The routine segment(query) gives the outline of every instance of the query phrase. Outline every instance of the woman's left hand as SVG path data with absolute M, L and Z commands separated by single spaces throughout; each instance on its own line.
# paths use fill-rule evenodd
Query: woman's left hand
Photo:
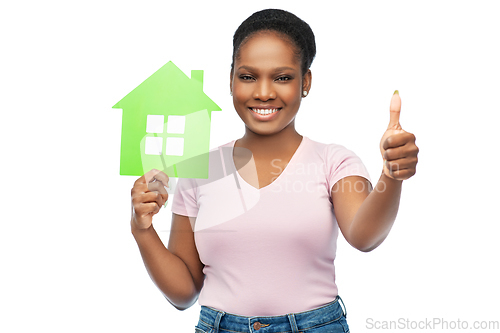
M 413 176 L 416 172 L 416 166 L 418 161 L 417 157 L 419 150 L 415 143 L 416 138 L 414 134 L 404 131 L 400 125 L 399 120 L 401 105 L 401 100 L 398 91 L 396 90 L 391 100 L 390 109 L 390 123 L 380 142 L 380 150 L 384 160 L 383 173 L 390 178 L 398 180 L 405 180 Z

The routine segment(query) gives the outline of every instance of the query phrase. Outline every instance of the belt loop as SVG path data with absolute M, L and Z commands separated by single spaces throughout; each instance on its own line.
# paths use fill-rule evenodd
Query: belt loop
M 219 326 L 221 319 L 225 314 L 225 312 L 223 311 L 217 310 L 217 314 L 214 325 L 215 329 L 215 333 L 218 333 L 219 331 Z
M 344 303 L 340 296 L 337 295 L 338 300 L 339 299 L 343 306 L 344 317 L 347 317 L 347 311 Z
M 292 333 L 299 333 L 298 328 L 296 324 L 295 317 L 293 313 L 289 314 L 288 313 L 288 318 L 290 322 L 292 329 Z

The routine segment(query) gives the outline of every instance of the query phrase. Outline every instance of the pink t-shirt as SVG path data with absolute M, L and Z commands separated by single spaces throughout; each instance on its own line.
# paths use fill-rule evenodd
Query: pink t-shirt
M 370 179 L 367 171 L 360 159 L 352 152 L 341 145 L 319 143 L 304 136 L 302 141 L 283 172 L 270 184 L 260 189 L 255 188 L 244 180 L 235 169 L 232 152 L 235 140 L 209 152 L 209 179 L 179 179 L 172 203 L 172 211 L 180 215 L 196 217 L 194 228 L 196 246 L 204 267 L 205 281 L 198 300 L 199 304 L 212 307 L 230 313 L 245 316 L 272 316 L 305 311 L 322 306 L 334 300 L 338 292 L 336 283 L 334 262 L 339 231 L 330 195 L 332 186 L 339 180 L 347 176 L 359 176 Z M 254 168 L 252 158 L 245 167 Z M 281 170 L 275 163 L 277 175 Z

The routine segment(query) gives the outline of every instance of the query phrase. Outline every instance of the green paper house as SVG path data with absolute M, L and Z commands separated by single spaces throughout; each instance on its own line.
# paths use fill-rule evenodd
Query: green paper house
M 123 109 L 121 141 L 120 168 L 120 175 L 127 175 L 140 176 L 153 168 L 164 171 L 169 177 L 190 178 L 208 178 L 208 159 L 210 132 L 211 111 L 222 111 L 203 91 L 203 70 L 191 70 L 191 78 L 187 77 L 171 60 L 143 82 L 112 107 Z

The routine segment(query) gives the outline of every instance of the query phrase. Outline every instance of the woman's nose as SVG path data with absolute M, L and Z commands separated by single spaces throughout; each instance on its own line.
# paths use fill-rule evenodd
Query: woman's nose
M 254 94 L 254 99 L 258 99 L 264 101 L 270 100 L 276 98 L 276 92 L 271 82 L 261 81 L 256 85 L 253 96 Z

